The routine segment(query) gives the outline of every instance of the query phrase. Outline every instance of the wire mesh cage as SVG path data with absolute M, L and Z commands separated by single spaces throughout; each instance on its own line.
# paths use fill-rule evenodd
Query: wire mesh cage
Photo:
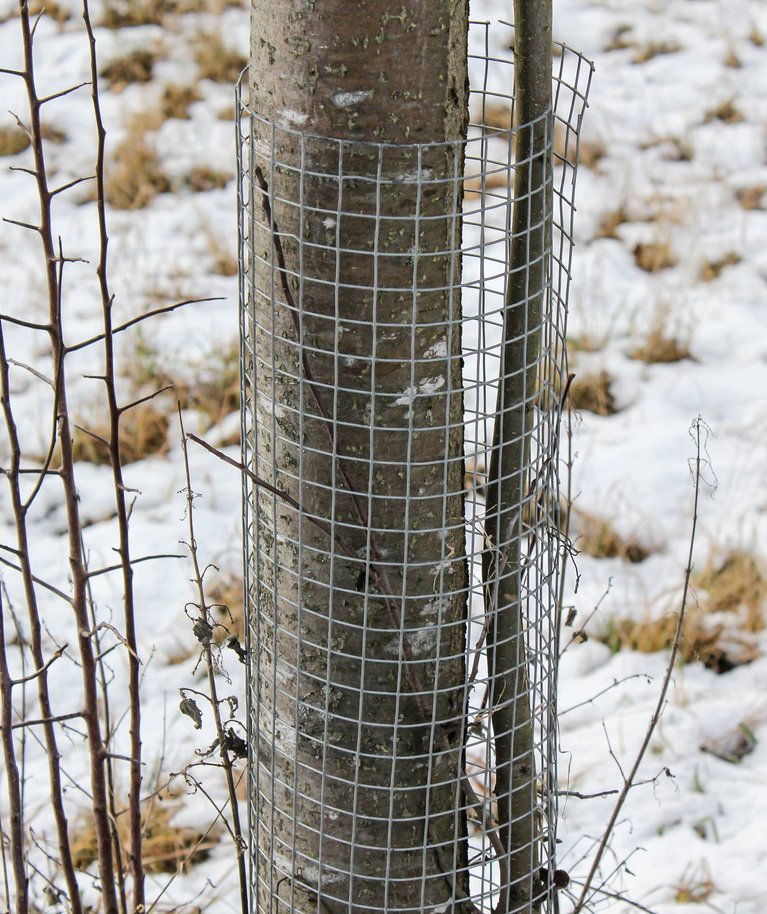
M 592 65 L 562 47 L 554 80 L 555 108 L 530 131 L 546 160 L 555 163 L 536 192 L 546 201 L 546 218 L 524 230 L 543 239 L 543 254 L 526 265 L 524 287 L 540 290 L 540 308 L 509 300 L 515 149 L 513 59 L 490 56 L 485 23 L 473 61 L 483 75 L 471 97 L 472 126 L 463 142 L 408 146 L 352 142 L 307 135 L 269 122 L 239 102 L 244 502 L 249 651 L 250 805 L 252 910 L 260 912 L 553 911 L 556 826 L 555 680 L 557 649 L 558 519 L 557 438 L 566 374 L 564 342 L 578 140 Z M 512 445 L 518 455 L 513 473 L 502 483 L 516 494 L 511 506 L 491 497 L 486 477 L 496 450 Z M 513 438 L 507 416 L 522 420 Z

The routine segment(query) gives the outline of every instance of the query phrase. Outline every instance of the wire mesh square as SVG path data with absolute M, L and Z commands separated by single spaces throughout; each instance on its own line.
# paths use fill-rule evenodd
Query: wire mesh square
M 557 440 L 566 374 L 565 338 L 578 136 L 593 68 L 579 54 L 562 47 L 554 77 L 554 109 L 531 129 L 552 165 L 541 188 L 551 210 L 543 224 L 525 228 L 544 237 L 544 255 L 525 267 L 545 293 L 538 318 L 519 302 L 521 357 L 511 365 L 503 344 L 511 312 L 508 301 L 515 162 L 512 61 L 488 53 L 489 24 L 480 22 L 482 80 L 471 96 L 471 125 L 465 142 L 402 147 L 313 137 L 269 122 L 239 101 L 240 284 L 242 325 L 244 520 L 248 625 L 252 911 L 264 912 L 507 912 L 553 910 L 557 803 L 555 704 L 559 569 Z M 515 505 L 489 516 L 485 489 L 496 423 L 515 410 L 529 416 L 520 433 Z M 504 379 L 515 372 L 523 379 L 520 403 L 504 403 Z M 501 623 L 511 615 L 520 622 L 516 634 L 504 636 Z

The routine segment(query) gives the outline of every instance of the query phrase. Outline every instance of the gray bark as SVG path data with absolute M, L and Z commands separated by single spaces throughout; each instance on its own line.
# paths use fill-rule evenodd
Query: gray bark
M 466 571 L 464 553 L 460 299 L 444 290 L 460 282 L 460 257 L 461 145 L 433 147 L 349 145 L 316 138 L 406 144 L 461 140 L 467 127 L 466 1 L 424 0 L 404 6 L 397 0 L 252 0 L 250 109 L 267 120 L 254 126 L 255 279 L 256 471 L 288 495 L 282 500 L 262 491 L 256 496 L 259 591 L 253 664 L 257 693 L 253 766 L 256 791 L 255 892 L 257 909 L 338 912 L 461 910 L 468 889 L 465 816 L 460 791 L 465 696 Z M 340 149 L 344 179 L 338 180 Z

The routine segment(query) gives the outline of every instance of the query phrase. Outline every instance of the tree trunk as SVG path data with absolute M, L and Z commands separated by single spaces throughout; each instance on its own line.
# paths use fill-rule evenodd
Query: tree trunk
M 340 912 L 462 910 L 468 891 L 467 838 L 460 784 L 463 769 L 467 569 L 464 555 L 463 422 L 460 325 L 461 143 L 467 126 L 467 0 L 425 0 L 405 8 L 398 0 L 252 0 L 250 92 L 254 282 L 251 336 L 254 342 L 255 472 L 286 495 L 279 498 L 261 489 L 255 498 L 258 602 L 254 609 L 254 893 L 259 911 Z
M 506 293 L 504 340 L 491 462 L 488 479 L 485 530 L 494 548 L 485 553 L 486 608 L 492 622 L 488 644 L 495 757 L 495 784 L 500 840 L 505 852 L 501 865 L 501 891 L 495 914 L 539 910 L 546 888 L 539 877 L 541 829 L 538 808 L 535 755 L 535 737 L 529 684 L 522 551 L 523 540 L 531 531 L 534 493 L 529 492 L 531 440 L 535 417 L 541 334 L 550 261 L 551 203 L 552 80 L 551 59 L 552 13 L 551 0 L 515 0 L 514 201 L 509 249 L 509 275 Z

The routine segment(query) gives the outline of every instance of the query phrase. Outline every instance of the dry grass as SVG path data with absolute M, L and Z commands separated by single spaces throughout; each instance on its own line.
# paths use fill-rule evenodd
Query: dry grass
M 664 364 L 675 363 L 692 357 L 687 343 L 669 329 L 669 311 L 666 307 L 657 311 L 652 324 L 642 344 L 630 352 L 630 358 L 649 364 Z
M 173 819 L 183 806 L 179 800 L 163 800 L 158 796 L 151 802 L 146 803 L 142 809 L 143 841 L 143 863 L 147 874 L 172 873 L 208 859 L 211 849 L 218 845 L 221 830 L 214 827 L 204 836 L 204 829 L 175 825 Z M 88 817 L 75 822 L 70 833 L 71 845 L 74 863 L 77 869 L 84 870 L 97 860 L 97 845 L 92 819 Z M 130 844 L 128 815 L 118 814 L 117 829 L 122 847 L 126 850 Z M 119 862 L 124 873 L 127 869 L 128 863 L 125 859 Z
M 572 409 L 594 413 L 601 416 L 609 416 L 618 412 L 611 389 L 613 379 L 606 371 L 602 370 L 591 374 L 576 375 L 570 390 L 568 401 L 568 406 Z
M 749 211 L 767 209 L 767 185 L 759 184 L 737 190 L 736 197 L 742 208 Z
M 603 50 L 608 51 L 624 50 L 636 46 L 636 42 L 631 38 L 632 26 L 628 24 L 620 24 L 615 30 L 611 38 L 605 46 Z
M 744 121 L 744 116 L 736 106 L 734 98 L 732 97 L 723 101 L 715 107 L 707 112 L 704 119 L 704 123 L 710 123 L 717 120 L 728 125 L 735 124 Z
M 133 351 L 126 360 L 124 374 L 138 397 L 163 387 L 173 388 L 164 400 L 173 399 L 173 408 L 178 402 L 182 409 L 194 409 L 203 417 L 208 428 L 217 424 L 226 416 L 239 410 L 240 391 L 239 344 L 236 340 L 228 344 L 212 347 L 204 356 L 196 357 L 194 381 L 187 379 L 191 376 L 190 365 L 180 366 L 173 363 L 173 359 L 162 353 L 142 335 L 138 333 Z
M 658 56 L 672 54 L 681 50 L 681 45 L 674 41 L 660 40 L 656 40 L 637 47 L 632 60 L 634 64 L 642 64 Z
M 218 573 L 210 583 L 206 582 L 206 600 L 215 623 L 213 637 L 217 644 L 221 644 L 231 636 L 235 636 L 239 642 L 243 643 L 245 635 L 244 603 L 243 582 L 242 577 L 230 572 Z
M 168 447 L 167 434 L 169 426 L 168 416 L 150 401 L 141 404 L 123 414 L 120 423 L 120 456 L 123 464 L 129 464 L 153 455 L 167 453 Z M 109 439 L 109 428 L 105 425 L 81 422 L 74 432 L 72 445 L 74 460 L 99 465 L 109 464 L 109 453 L 104 441 L 98 439 Z
M 222 276 L 231 277 L 237 275 L 238 269 L 237 255 L 222 245 L 218 238 L 211 234 L 208 239 L 208 248 L 211 254 L 213 261 L 212 267 L 215 274 Z
M 714 280 L 719 277 L 722 272 L 726 267 L 736 265 L 740 263 L 742 259 L 736 252 L 729 252 L 721 258 L 713 260 L 707 260 L 702 263 L 700 273 L 700 277 L 703 282 L 709 282 Z
M 160 110 L 164 119 L 173 119 L 186 120 L 190 118 L 190 106 L 201 99 L 202 97 L 197 87 L 173 83 L 165 85 L 160 103 Z
M 63 24 L 72 18 L 71 11 L 54 0 L 30 0 L 29 5 L 29 11 L 32 16 L 35 17 L 42 13 L 59 24 Z
M 684 662 L 700 662 L 717 673 L 724 673 L 736 667 L 753 661 L 760 655 L 756 634 L 765 628 L 765 603 L 767 599 L 767 574 L 763 562 L 753 555 L 742 550 L 733 550 L 720 556 L 711 558 L 704 569 L 694 577 L 692 582 L 698 593 L 698 604 L 689 604 L 683 624 L 679 658 Z M 661 617 L 638 620 L 617 617 L 609 621 L 604 631 L 595 636 L 616 652 L 625 648 L 647 653 L 668 649 L 672 645 L 678 621 L 678 613 L 672 612 Z
M 240 73 L 247 64 L 247 58 L 224 43 L 222 36 L 217 33 L 206 33 L 198 36 L 194 55 L 201 78 L 218 82 L 234 84 Z
M 511 129 L 511 107 L 506 101 L 487 101 L 481 109 L 476 110 L 472 115 L 472 123 L 479 124 L 492 129 L 507 130 Z
M 166 14 L 173 11 L 176 4 L 168 0 L 106 0 L 103 14 L 102 25 L 107 28 L 112 29 L 145 25 L 162 25 Z
M 749 35 L 750 42 L 756 47 L 763 47 L 765 43 L 765 39 L 764 35 L 757 24 L 753 22 Z
M 733 549 L 721 555 L 712 557 L 707 564 L 693 579 L 693 584 L 700 592 L 700 605 L 705 613 L 742 613 L 742 626 L 750 633 L 764 630 L 767 595 L 767 570 L 762 560 L 745 550 Z
M 181 183 L 183 187 L 194 192 L 206 192 L 212 190 L 224 188 L 232 178 L 231 175 L 218 171 L 208 166 L 195 166 L 191 171 L 184 176 Z
M 715 892 L 716 887 L 708 867 L 704 861 L 696 867 L 689 866 L 683 874 L 679 882 L 674 887 L 674 900 L 679 904 L 706 904 Z
M 571 525 L 573 541 L 578 552 L 597 558 L 618 558 L 633 564 L 643 562 L 654 550 L 636 534 L 621 536 L 609 520 L 573 507 Z
M 12 156 L 21 153 L 31 145 L 31 141 L 26 132 L 17 126 L 0 126 L 0 157 L 5 156 Z
M 145 48 L 137 48 L 103 66 L 100 73 L 114 92 L 119 92 L 129 84 L 136 83 L 148 83 L 152 78 L 154 65 L 157 59 L 156 51 Z
M 645 243 L 638 243 L 632 251 L 636 265 L 641 269 L 647 272 L 653 273 L 676 266 L 678 261 L 668 241 L 657 241 Z
M 623 204 L 618 207 L 603 214 L 599 224 L 595 238 L 602 238 L 619 239 L 618 230 L 620 226 L 632 221 L 626 207 Z
M 729 43 L 727 52 L 724 61 L 725 66 L 732 69 L 738 69 L 742 68 L 743 64 L 733 45 Z
M 116 209 L 133 210 L 147 206 L 157 195 L 171 190 L 171 183 L 163 169 L 156 151 L 149 138 L 145 125 L 137 121 L 130 125 L 125 139 L 114 151 L 106 167 L 105 184 L 105 193 L 107 202 Z
M 466 196 L 473 197 L 480 196 L 483 191 L 487 191 L 496 190 L 500 188 L 508 188 L 509 184 L 510 172 L 504 169 L 499 171 L 494 171 L 484 176 L 474 175 L 467 177 L 464 182 L 464 192 Z
M 593 170 L 607 154 L 607 150 L 603 142 L 598 138 L 591 139 L 581 136 L 576 150 L 576 137 L 561 121 L 557 121 L 554 130 L 553 152 L 555 160 L 565 161 L 573 167 L 576 163 L 576 151 L 578 164 Z

